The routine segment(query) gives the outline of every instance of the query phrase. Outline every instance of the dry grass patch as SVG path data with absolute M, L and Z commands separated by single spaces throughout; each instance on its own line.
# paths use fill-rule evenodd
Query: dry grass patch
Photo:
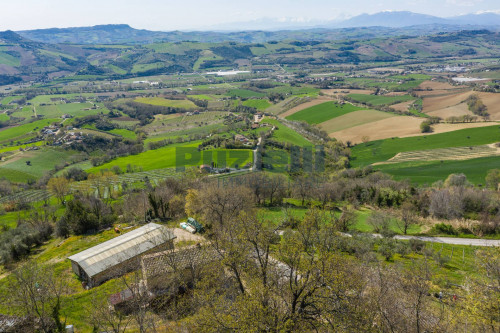
M 500 94 L 496 93 L 480 92 L 476 93 L 478 94 L 480 98 L 487 107 L 487 111 L 490 115 L 490 119 L 493 120 L 500 120 Z
M 455 89 L 458 87 L 451 85 L 451 84 L 447 82 L 431 81 L 425 81 L 419 85 L 419 88 L 422 89 L 427 90 L 425 89 L 440 90 L 446 90 Z
M 427 112 L 428 115 L 432 116 L 439 117 L 445 120 L 448 118 L 453 116 L 458 117 L 465 115 L 474 115 L 471 111 L 470 112 L 466 103 L 461 103 L 456 105 L 437 110 L 435 111 Z
M 378 121 L 392 117 L 396 117 L 395 115 L 390 113 L 373 110 L 359 110 L 361 111 L 356 111 L 334 118 L 324 122 L 319 125 L 320 127 L 328 133 L 337 132 L 349 128 Z
M 370 141 L 395 137 L 410 136 L 420 134 L 420 125 L 423 119 L 418 117 L 402 116 L 396 116 L 376 121 L 334 132 L 328 135 L 344 142 L 349 141 L 353 143 L 360 143 L 365 136 L 369 137 Z
M 411 100 L 411 101 L 404 102 L 391 105 L 390 107 L 396 110 L 404 112 L 409 110 L 410 105 L 412 105 L 413 104 L 415 100 Z

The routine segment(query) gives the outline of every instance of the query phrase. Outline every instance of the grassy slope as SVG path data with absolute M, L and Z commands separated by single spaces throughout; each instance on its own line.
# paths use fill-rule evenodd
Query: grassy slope
M 291 129 L 286 126 L 277 120 L 273 119 L 266 118 L 261 122 L 271 124 L 276 126 L 278 128 L 274 132 L 272 138 L 278 141 L 290 143 L 294 145 L 301 146 L 309 146 L 312 144 L 308 140 L 298 133 Z
M 399 180 L 404 179 L 408 179 L 414 183 L 421 184 L 431 184 L 436 181 L 441 180 L 445 180 L 448 175 L 452 173 L 464 173 L 469 181 L 475 184 L 484 184 L 487 172 L 492 169 L 500 168 L 500 157 L 496 156 L 459 161 L 451 161 L 411 162 L 383 165 L 377 165 L 375 168 L 392 175 Z
M 18 182 L 26 182 L 30 179 L 37 179 L 43 176 L 46 171 L 53 169 L 55 165 L 62 163 L 68 160 L 74 152 L 70 151 L 64 151 L 52 149 L 44 149 L 42 150 L 25 153 L 17 160 L 10 162 L 9 161 L 0 163 L 0 174 L 10 180 Z M 31 165 L 27 166 L 26 161 L 30 161 Z
M 166 168 L 175 168 L 177 163 L 176 156 L 176 148 L 182 147 L 187 148 L 197 148 L 201 141 L 192 142 L 179 144 L 173 144 L 159 149 L 146 151 L 140 154 L 121 157 L 102 165 L 88 170 L 88 172 L 94 172 L 105 169 L 110 169 L 115 165 L 125 169 L 128 164 L 135 166 L 140 166 L 145 171 Z M 229 167 L 234 163 L 238 163 L 240 167 L 252 161 L 253 157 L 251 150 L 231 150 L 230 149 L 226 160 Z M 197 159 L 195 162 L 186 164 L 186 166 L 193 166 L 211 163 L 207 160 Z M 228 152 L 228 150 L 220 149 L 212 150 L 214 160 L 217 160 L 218 154 Z M 203 152 L 203 156 L 208 156 L 207 152 Z
M 37 132 L 44 127 L 58 121 L 58 119 L 43 119 L 45 120 L 40 120 L 26 124 L 22 125 L 1 130 L 0 133 L 0 142 L 14 140 L 17 138 L 25 136 L 31 133 Z
M 285 118 L 291 120 L 305 121 L 310 124 L 318 124 L 329 120 L 333 118 L 341 116 L 355 111 L 362 110 L 362 108 L 357 107 L 347 103 L 342 105 L 335 102 L 326 102 L 321 104 L 310 107 L 295 113 Z
M 352 166 L 365 166 L 377 162 L 385 161 L 391 158 L 399 152 L 451 147 L 462 147 L 479 145 L 497 142 L 500 142 L 500 125 L 486 127 L 466 129 L 445 133 L 431 135 L 381 140 L 360 144 L 352 148 Z

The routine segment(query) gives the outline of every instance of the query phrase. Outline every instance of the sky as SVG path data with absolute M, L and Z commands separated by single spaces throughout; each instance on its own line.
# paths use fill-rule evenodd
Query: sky
M 25 30 L 43 28 L 89 26 L 100 24 L 128 24 L 135 28 L 161 31 L 182 30 L 206 30 L 225 23 L 244 22 L 267 18 L 285 21 L 311 22 L 313 24 L 320 21 L 339 20 L 365 13 L 374 13 L 387 10 L 399 11 L 404 10 L 444 17 L 472 13 L 492 11 L 500 14 L 500 1 L 496 0 L 331 0 L 194 0 L 187 1 L 175 0 L 25 0 L 0 0 L 0 30 Z

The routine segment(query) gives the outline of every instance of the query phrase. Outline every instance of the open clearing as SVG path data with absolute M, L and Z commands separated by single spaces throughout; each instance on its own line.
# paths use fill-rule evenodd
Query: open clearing
M 425 161 L 448 160 L 465 160 L 484 157 L 496 156 L 500 156 L 500 148 L 495 144 L 465 147 L 455 147 L 416 151 L 400 152 L 386 162 L 375 163 L 374 165 L 381 164 L 399 163 L 406 162 Z
M 395 137 L 400 137 L 406 135 L 416 135 L 420 133 L 420 124 L 423 120 L 423 118 L 404 116 L 399 116 L 380 120 L 349 128 L 328 134 L 329 136 L 345 142 L 349 141 L 353 143 L 361 143 L 363 137 L 368 136 L 370 140 L 377 140 Z
M 356 111 L 331 119 L 320 124 L 320 127 L 328 133 L 337 132 L 346 129 L 365 124 L 371 123 L 392 117 L 396 117 L 395 115 L 390 113 L 373 110 L 359 110 L 361 111 Z

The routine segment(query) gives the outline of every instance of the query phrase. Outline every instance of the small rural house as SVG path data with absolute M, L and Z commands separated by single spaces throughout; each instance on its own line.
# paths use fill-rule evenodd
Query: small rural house
M 88 287 L 94 287 L 111 278 L 122 275 L 127 272 L 131 271 L 140 267 L 140 260 L 143 255 L 174 248 L 173 241 L 176 237 L 173 233 L 163 226 L 155 223 L 150 223 L 141 227 L 81 252 L 74 255 L 68 258 L 71 262 L 73 271 L 86 283 Z

